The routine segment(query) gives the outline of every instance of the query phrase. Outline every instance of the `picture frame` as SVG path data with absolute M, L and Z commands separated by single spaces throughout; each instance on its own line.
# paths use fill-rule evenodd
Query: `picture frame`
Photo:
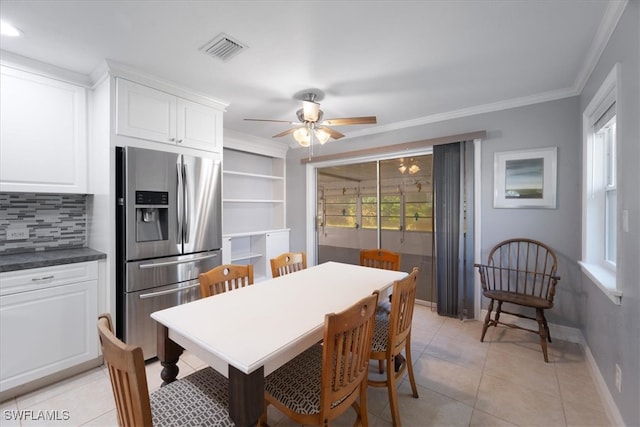
M 494 208 L 543 208 L 556 209 L 557 163 L 557 146 L 537 149 L 500 152 L 494 153 Z

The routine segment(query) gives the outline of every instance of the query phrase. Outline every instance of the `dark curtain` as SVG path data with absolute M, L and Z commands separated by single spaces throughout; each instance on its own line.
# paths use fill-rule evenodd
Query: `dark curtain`
M 437 294 L 437 310 L 439 315 L 454 317 L 473 317 L 473 262 L 473 156 L 473 141 L 462 142 L 433 146 L 433 169 L 435 256 L 436 262 L 435 270 Z

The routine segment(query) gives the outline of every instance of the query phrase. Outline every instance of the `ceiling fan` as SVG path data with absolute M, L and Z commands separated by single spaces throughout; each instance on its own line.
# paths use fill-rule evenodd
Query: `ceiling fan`
M 315 101 L 316 95 L 315 93 L 310 92 L 303 95 L 303 107 L 296 112 L 298 122 L 282 120 L 258 119 L 243 119 L 249 121 L 273 122 L 293 124 L 298 126 L 275 135 L 272 138 L 276 138 L 292 134 L 296 140 L 301 146 L 306 147 L 310 146 L 313 137 L 323 145 L 330 137 L 336 140 L 346 136 L 329 126 L 335 126 L 365 124 L 376 124 L 377 120 L 375 116 L 340 118 L 323 120 L 323 112 L 320 108 L 320 104 Z

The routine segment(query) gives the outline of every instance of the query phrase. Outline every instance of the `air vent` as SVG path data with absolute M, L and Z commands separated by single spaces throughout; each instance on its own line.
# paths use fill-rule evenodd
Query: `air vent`
M 247 46 L 223 33 L 222 33 L 216 37 L 200 49 L 200 50 L 213 57 L 225 61 L 229 60 L 231 58 L 247 47 Z

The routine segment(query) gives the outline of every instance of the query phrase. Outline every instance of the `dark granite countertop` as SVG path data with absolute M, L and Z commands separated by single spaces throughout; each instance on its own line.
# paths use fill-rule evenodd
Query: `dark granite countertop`
M 97 260 L 106 258 L 106 254 L 89 248 L 78 248 L 76 249 L 68 249 L 54 250 L 15 254 L 0 255 L 0 272 L 4 272 L 35 268 L 67 264 Z

